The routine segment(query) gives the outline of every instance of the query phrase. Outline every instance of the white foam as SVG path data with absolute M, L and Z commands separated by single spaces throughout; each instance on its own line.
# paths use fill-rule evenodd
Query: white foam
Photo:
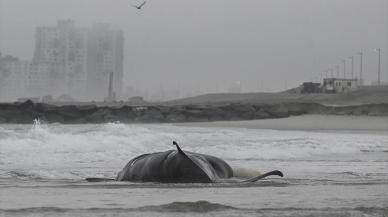
M 63 178 L 69 178 L 100 174 L 102 176 L 112 175 L 122 167 L 132 158 L 140 154 L 173 149 L 172 141 L 176 139 L 184 150 L 213 155 L 229 160 L 270 159 L 294 159 L 310 157 L 318 155 L 328 156 L 340 154 L 352 154 L 364 151 L 382 151 L 388 149 L 388 136 L 384 135 L 321 133 L 288 131 L 208 128 L 180 127 L 169 125 L 130 125 L 118 123 L 113 123 L 98 125 L 46 125 L 36 122 L 33 126 L 13 125 L 3 125 L 0 129 L 0 162 L 2 174 L 9 174 L 9 171 L 31 171 L 45 177 L 52 178 L 58 177 Z

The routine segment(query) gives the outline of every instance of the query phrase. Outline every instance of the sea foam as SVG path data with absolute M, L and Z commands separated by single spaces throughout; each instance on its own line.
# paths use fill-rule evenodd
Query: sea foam
M 132 125 L 117 123 L 113 123 L 94 125 L 76 125 L 42 124 L 37 120 L 32 126 L 24 125 L 3 125 L 0 129 L 0 154 L 1 176 L 11 177 L 17 174 L 28 174 L 33 178 L 37 174 L 45 178 L 78 178 L 88 176 L 112 177 L 132 158 L 140 154 L 173 149 L 172 141 L 176 140 L 184 150 L 201 153 L 215 155 L 227 161 L 242 160 L 294 159 L 309 158 L 316 156 L 349 155 L 367 152 L 382 152 L 388 150 L 388 135 L 378 135 L 339 133 L 326 133 L 295 131 L 256 130 L 252 129 L 231 128 L 180 127 L 172 125 L 146 125 L 142 124 Z

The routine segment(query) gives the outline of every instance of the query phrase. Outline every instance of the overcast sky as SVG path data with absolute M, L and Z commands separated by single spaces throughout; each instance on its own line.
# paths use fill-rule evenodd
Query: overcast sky
M 0 0 L 0 52 L 31 61 L 33 53 L 35 27 L 40 26 L 54 26 L 58 19 L 73 19 L 79 27 L 85 27 L 97 22 L 110 23 L 114 29 L 122 29 L 125 34 L 126 43 L 125 52 L 125 86 L 131 86 L 152 92 L 162 89 L 180 89 L 185 92 L 197 90 L 211 92 L 224 90 L 238 81 L 242 82 L 244 91 L 276 91 L 295 86 L 304 81 L 309 81 L 327 69 L 341 63 L 341 58 L 347 58 L 348 75 L 350 72 L 350 57 L 363 50 L 365 58 L 365 75 L 367 82 L 377 79 L 377 54 L 372 51 L 376 47 L 383 48 L 383 80 L 388 82 L 388 0 L 148 0 L 142 10 L 137 10 L 129 5 L 141 2 L 134 0 Z M 358 56 L 355 57 L 355 73 L 359 73 Z

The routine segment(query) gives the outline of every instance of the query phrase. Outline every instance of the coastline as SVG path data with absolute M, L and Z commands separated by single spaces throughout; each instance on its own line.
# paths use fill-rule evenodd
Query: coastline
M 59 106 L 41 103 L 34 103 L 29 100 L 23 103 L 8 103 L 0 104 L 0 123 L 4 123 L 27 124 L 31 123 L 36 119 L 46 123 L 78 124 L 99 123 L 119 122 L 126 123 L 176 123 L 199 122 L 232 121 L 262 120 L 267 119 L 279 119 L 296 116 L 305 115 L 326 115 L 349 116 L 381 117 L 383 118 L 388 117 L 388 104 L 381 103 L 377 104 L 366 104 L 347 106 L 330 106 L 317 103 L 291 102 L 265 104 L 245 103 L 231 103 L 219 105 L 215 104 L 201 105 L 184 105 L 166 106 L 162 105 L 144 106 L 135 106 L 123 105 L 115 107 L 105 106 L 100 107 L 94 104 L 86 105 L 71 105 Z M 314 125 L 310 126 L 314 129 Z
M 329 131 L 333 132 L 338 131 L 343 131 L 369 132 L 373 131 L 383 134 L 388 134 L 388 117 L 384 116 L 356 116 L 334 115 L 327 115 L 305 114 L 307 115 L 292 116 L 284 118 L 255 120 L 231 121 L 204 122 L 188 123 L 179 123 L 173 124 L 178 126 L 199 127 L 211 127 L 234 128 L 261 129 L 279 130 L 300 131 Z

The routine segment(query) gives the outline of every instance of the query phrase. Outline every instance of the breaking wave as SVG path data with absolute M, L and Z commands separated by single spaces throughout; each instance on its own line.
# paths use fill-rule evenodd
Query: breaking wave
M 125 165 L 130 159 L 140 154 L 167 150 L 173 148 L 171 141 L 176 139 L 184 150 L 201 153 L 210 153 L 228 161 L 235 160 L 255 160 L 259 159 L 289 160 L 307 158 L 318 156 L 347 155 L 387 151 L 388 143 L 388 135 L 383 135 L 324 133 L 310 132 L 240 129 L 183 127 L 166 124 L 152 125 L 143 124 L 131 125 L 119 123 L 74 125 L 48 124 L 42 124 L 37 120 L 32 126 L 24 125 L 4 125 L 0 127 L 0 164 L 6 170 L 0 170 L 0 177 L 26 177 L 50 179 L 75 179 L 89 176 L 106 177 L 114 177 L 119 169 Z

